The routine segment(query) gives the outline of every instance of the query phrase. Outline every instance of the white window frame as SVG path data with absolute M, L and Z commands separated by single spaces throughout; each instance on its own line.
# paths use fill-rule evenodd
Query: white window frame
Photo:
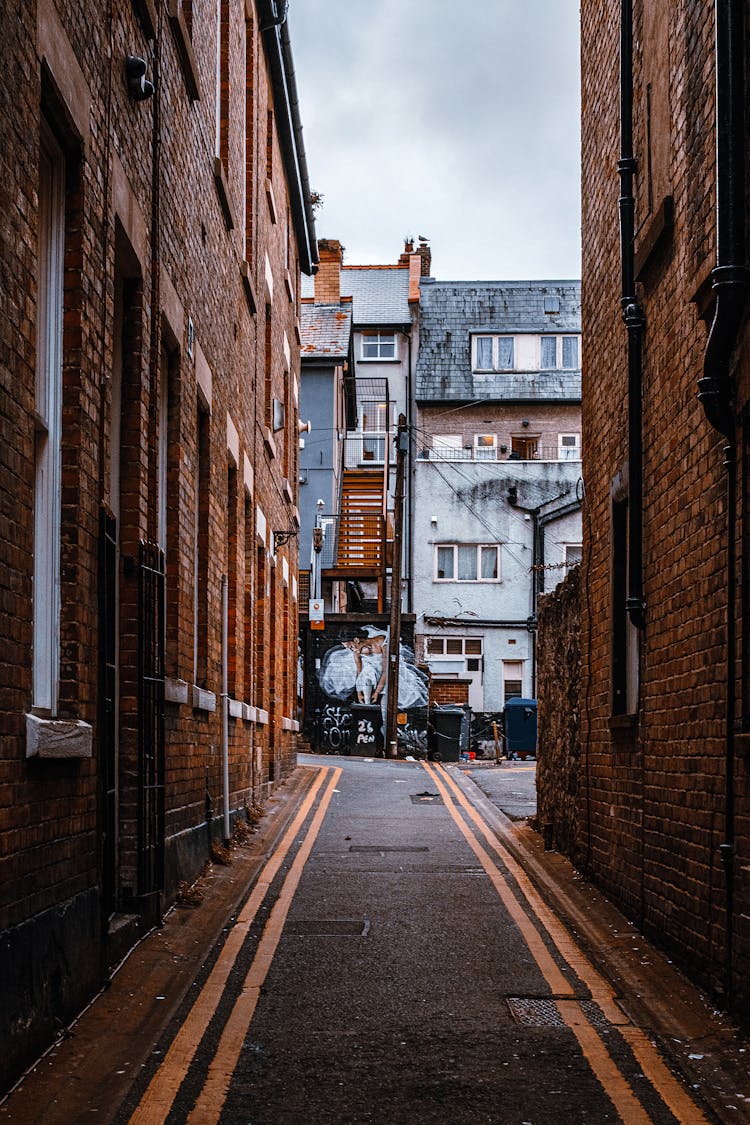
M 379 332 L 367 332 L 362 334 L 360 342 L 360 359 L 364 362 L 393 362 L 399 360 L 397 332 Z M 377 354 L 371 355 L 364 354 L 366 343 L 374 344 Z M 382 355 L 381 351 L 384 346 L 393 346 L 393 355 Z
M 474 459 L 478 461 L 497 461 L 497 434 L 474 434 Z
M 581 339 L 579 335 L 572 333 L 566 333 L 560 339 L 560 356 L 559 365 L 563 370 L 572 371 L 579 370 L 581 365 Z M 575 340 L 577 344 L 577 350 L 576 363 L 573 365 L 566 365 L 564 362 L 564 341 L 567 339 Z
M 558 460 L 563 461 L 576 461 L 581 460 L 581 454 L 580 445 L 581 437 L 580 433 L 560 433 L 558 436 Z M 573 442 L 565 439 L 574 439 Z
M 468 660 L 479 660 L 479 668 L 469 673 L 474 675 L 483 673 L 484 646 L 482 637 L 458 637 L 448 634 L 439 636 L 427 635 L 424 642 L 425 657 L 427 661 L 435 660 L 438 665 L 450 661 L 463 660 L 466 666 L 464 671 L 468 672 Z M 461 646 L 458 652 L 448 652 L 448 643 Z M 470 652 L 466 649 L 469 644 L 478 648 L 478 652 Z
M 57 716 L 59 685 L 60 640 L 61 461 L 62 401 L 63 281 L 65 214 L 65 157 L 50 128 L 43 121 L 40 138 L 39 216 L 37 325 L 36 418 L 34 514 L 33 685 L 33 707 L 36 713 Z
M 433 581 L 440 583 L 446 582 L 465 583 L 496 583 L 502 581 L 502 574 L 501 563 L 502 559 L 501 544 L 497 543 L 448 543 L 435 544 Z M 473 547 L 476 551 L 476 578 L 466 579 L 457 577 L 458 571 L 458 550 Z M 482 550 L 491 550 L 496 551 L 496 562 L 497 578 L 482 578 Z M 439 577 L 438 559 L 440 550 L 452 550 L 453 563 L 451 576 L 445 577 Z
M 524 660 L 502 660 L 502 667 L 503 701 L 506 703 L 508 698 L 523 698 L 525 662 Z M 506 683 L 521 683 L 520 695 L 508 697 L 506 695 Z
M 564 560 L 564 573 L 566 575 L 576 566 L 582 562 L 582 543 L 576 543 L 563 545 L 565 559 Z M 574 553 L 574 557 L 570 556 Z
M 395 427 L 395 402 L 388 400 L 384 402 L 377 399 L 367 399 L 362 401 L 360 408 L 360 422 L 361 448 L 360 463 L 369 465 L 385 463 L 386 442 L 389 434 Z
M 539 370 L 555 370 L 559 368 L 560 364 L 560 340 L 559 336 L 549 333 L 543 333 L 539 338 Z M 550 339 L 555 340 L 555 360 L 552 366 L 543 365 L 542 360 L 543 340 Z
M 510 333 L 501 333 L 479 332 L 472 335 L 471 346 L 472 372 L 476 374 L 493 374 L 497 372 L 511 372 L 515 370 L 517 350 L 516 337 Z M 478 340 L 491 339 L 492 362 L 491 367 L 479 366 L 477 359 L 479 347 Z M 499 340 L 510 340 L 512 344 L 512 362 L 510 366 L 499 366 Z

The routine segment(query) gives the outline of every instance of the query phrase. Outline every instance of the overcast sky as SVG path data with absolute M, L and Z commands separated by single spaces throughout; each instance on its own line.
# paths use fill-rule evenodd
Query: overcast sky
M 325 197 L 317 216 L 317 237 L 338 238 L 346 248 L 346 263 L 395 263 L 406 235 L 428 237 L 432 246 L 433 275 L 440 279 L 576 278 L 580 275 L 578 3 L 573 0 L 369 0 L 290 0 L 289 21 L 311 187 Z

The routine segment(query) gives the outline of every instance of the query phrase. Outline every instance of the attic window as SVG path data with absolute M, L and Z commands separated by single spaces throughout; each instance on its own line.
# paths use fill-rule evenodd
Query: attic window
M 544 314 L 558 314 L 560 311 L 560 301 L 558 296 L 554 295 L 544 295 Z

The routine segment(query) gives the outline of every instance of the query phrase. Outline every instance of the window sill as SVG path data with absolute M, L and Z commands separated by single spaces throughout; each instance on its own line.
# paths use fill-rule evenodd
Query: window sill
M 265 427 L 263 433 L 264 447 L 270 459 L 275 459 L 277 455 L 276 445 L 269 427 Z
M 230 718 L 238 719 L 239 718 L 244 718 L 244 706 L 242 702 L 231 697 L 228 697 L 228 713 Z
M 93 754 L 93 741 L 91 725 L 78 720 L 45 719 L 32 714 L 26 714 L 26 757 L 58 760 L 91 758 Z
M 210 691 L 201 688 L 196 685 L 192 685 L 192 704 L 193 710 L 209 712 L 216 712 L 216 694 Z
M 635 729 L 638 723 L 638 719 L 636 714 L 614 714 L 609 717 L 608 723 L 610 730 L 620 730 Z
M 137 15 L 143 31 L 147 38 L 155 39 L 157 31 L 158 19 L 154 0 L 133 0 L 133 7 Z
M 227 230 L 234 230 L 235 226 L 233 211 L 230 200 L 228 184 L 224 167 L 222 160 L 218 157 L 214 157 L 213 164 L 213 173 L 215 185 L 221 208 Z
M 193 50 L 189 32 L 182 10 L 181 0 L 169 0 L 168 7 L 168 18 L 175 42 L 189 100 L 193 102 L 200 99 L 200 90 L 197 65 Z
M 255 315 L 257 311 L 257 299 L 255 289 L 253 284 L 250 264 L 244 259 L 240 265 L 240 273 L 244 292 L 247 304 L 251 315 Z
M 392 364 L 401 362 L 400 357 L 397 356 L 384 358 L 376 357 L 367 357 L 361 356 L 358 361 L 365 364 L 374 363 Z
M 265 189 L 269 212 L 269 216 L 272 224 L 276 226 L 278 219 L 278 212 L 272 183 L 270 179 L 266 179 Z
M 190 686 L 187 681 L 176 678 L 165 677 L 164 698 L 166 703 L 187 704 L 189 696 Z

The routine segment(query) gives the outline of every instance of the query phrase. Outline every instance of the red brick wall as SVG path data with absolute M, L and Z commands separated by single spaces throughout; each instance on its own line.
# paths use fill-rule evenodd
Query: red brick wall
M 107 956 L 101 902 L 104 811 L 99 683 L 99 507 L 118 508 L 109 486 L 115 427 L 114 383 L 116 282 L 124 293 L 122 452 L 119 587 L 119 836 L 114 909 L 138 905 L 138 640 L 137 563 L 139 542 L 155 538 L 157 522 L 159 384 L 169 370 L 166 667 L 173 691 L 187 685 L 188 701 L 166 703 L 165 800 L 166 883 L 162 904 L 199 871 L 207 850 L 206 797 L 217 815 L 221 805 L 221 575 L 234 573 L 230 602 L 231 691 L 236 699 L 271 715 L 268 725 L 242 717 L 229 719 L 230 796 L 233 813 L 267 792 L 271 761 L 277 782 L 294 764 L 293 693 L 296 671 L 296 539 L 274 550 L 272 531 L 294 526 L 297 407 L 292 389 L 299 377 L 297 248 L 288 217 L 287 189 L 263 46 L 241 0 L 222 3 L 221 176 L 215 166 L 216 11 L 202 8 L 190 22 L 200 98 L 192 101 L 174 35 L 165 16 L 159 48 L 160 72 L 154 76 L 147 31 L 138 24 L 137 5 L 119 5 L 110 24 L 93 1 L 41 0 L 12 20 L 6 34 L 5 70 L 18 95 L 0 108 L 5 146 L 2 154 L 0 256 L 5 283 L 0 294 L 0 726 L 0 924 L 11 936 L 17 989 L 3 1007 L 13 1027 L 31 1016 L 32 1032 L 13 1039 L 4 1061 L 11 1070 L 28 1058 L 60 1020 L 71 1015 L 95 986 Z M 26 760 L 26 715 L 31 707 L 36 277 L 38 148 L 42 108 L 69 155 L 65 252 L 62 481 L 60 717 L 90 724 L 94 756 L 74 761 Z M 199 397 L 205 412 L 199 596 L 199 661 L 194 660 L 194 559 Z M 146 57 L 158 94 L 140 104 L 129 99 L 121 63 L 133 51 Z M 285 428 L 265 442 L 264 426 L 271 397 L 286 403 Z M 194 683 L 217 696 L 217 709 L 192 708 Z M 30 980 L 60 982 L 28 1007 Z M 257 550 L 262 554 L 267 588 L 255 599 Z M 259 312 L 253 311 L 239 270 L 243 259 Z M 24 960 L 33 944 L 42 951 L 36 965 Z M 195 352 L 188 354 L 188 320 L 194 329 Z M 246 154 L 243 116 L 251 116 Z M 236 476 L 228 498 L 229 463 Z M 259 507 L 267 525 L 255 527 Z
M 646 317 L 643 383 L 644 482 L 644 588 L 647 611 L 641 646 L 641 694 L 636 724 L 625 728 L 611 723 L 610 510 L 612 481 L 627 467 L 627 337 L 621 320 L 616 169 L 619 138 L 618 38 L 620 5 L 585 0 L 582 7 L 583 175 L 583 386 L 585 506 L 584 517 L 582 744 L 588 782 L 580 797 L 581 846 L 588 869 L 643 926 L 710 987 L 721 987 L 726 939 L 724 875 L 718 849 L 725 838 L 726 797 L 724 751 L 726 560 L 725 472 L 720 439 L 708 424 L 696 396 L 707 334 L 696 303 L 714 265 L 714 178 L 713 5 L 663 6 L 668 25 L 669 59 L 659 58 L 659 96 L 668 107 L 669 137 L 656 139 L 651 159 L 663 161 L 649 188 L 645 88 L 655 72 L 654 27 L 643 25 L 643 4 L 635 4 L 635 53 L 636 257 L 645 255 L 660 203 L 653 186 L 666 180 L 674 200 L 674 230 L 648 256 L 639 278 L 638 295 Z M 738 848 L 735 921 L 734 1006 L 748 1012 L 747 975 L 750 935 L 744 922 L 750 902 L 747 872 L 748 820 L 746 759 L 736 756 Z
M 432 679 L 430 683 L 430 706 L 448 704 L 468 705 L 469 699 L 469 683 L 458 681 L 443 681 Z

